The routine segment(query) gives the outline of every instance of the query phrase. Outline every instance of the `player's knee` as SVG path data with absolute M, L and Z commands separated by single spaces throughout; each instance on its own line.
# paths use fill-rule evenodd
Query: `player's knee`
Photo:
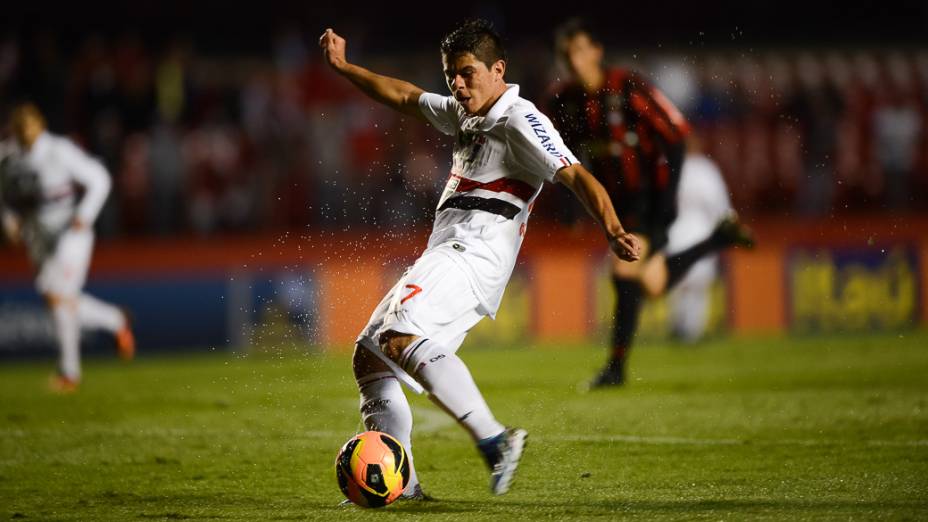
M 383 333 L 379 339 L 380 348 L 387 357 L 394 361 L 398 361 L 404 350 L 416 339 L 415 335 L 400 333 L 391 330 Z
M 648 298 L 655 298 L 663 295 L 663 286 L 654 283 L 647 280 L 642 280 L 640 284 L 644 294 Z
M 72 309 L 77 307 L 77 296 L 71 295 L 67 293 L 46 293 L 42 295 L 46 302 L 47 306 L 51 309 L 64 306 Z
M 57 306 L 62 303 L 63 299 L 60 295 L 53 293 L 46 293 L 42 296 L 46 304 L 49 308 L 53 308 Z
M 654 298 L 662 295 L 666 289 L 666 276 L 662 277 L 658 274 L 645 274 L 638 280 L 646 297 L 650 298 Z
M 613 255 L 613 263 L 612 270 L 615 277 L 626 279 L 636 279 L 640 277 L 643 264 L 642 260 L 643 258 L 637 261 L 629 262 L 622 261 Z
M 357 344 L 354 351 L 352 361 L 353 369 L 356 381 L 370 374 L 390 371 L 389 367 L 378 357 L 368 349 L 361 345 Z
M 665 256 L 659 254 L 649 258 L 642 268 L 639 280 L 644 291 L 647 297 L 656 297 L 662 295 L 665 291 L 667 286 L 668 276 Z

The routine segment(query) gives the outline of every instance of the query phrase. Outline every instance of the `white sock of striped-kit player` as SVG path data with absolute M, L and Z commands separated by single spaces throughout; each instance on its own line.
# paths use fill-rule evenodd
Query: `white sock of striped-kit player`
M 431 399 L 457 420 L 471 435 L 476 443 L 496 437 L 505 431 L 505 427 L 495 419 L 465 364 L 456 354 L 439 343 L 426 338 L 420 338 L 411 343 L 404 351 L 398 363 L 429 392 Z
M 407 370 L 430 394 L 430 398 L 451 415 L 468 431 L 477 443 L 495 438 L 505 431 L 505 427 L 494 418 L 466 366 L 457 355 L 429 339 L 418 339 L 404 351 L 401 362 Z M 410 478 L 405 491 L 410 494 L 418 483 L 412 452 L 411 436 L 413 420 L 410 406 L 397 378 L 391 372 L 377 372 L 358 379 L 362 419 L 366 429 L 385 432 L 397 438 L 407 452 L 410 464 Z
M 81 375 L 79 346 L 80 338 L 80 322 L 78 314 L 76 300 L 72 298 L 59 299 L 51 308 L 53 322 L 56 336 L 59 346 L 59 361 L 58 370 L 60 375 L 75 382 L 80 381 Z

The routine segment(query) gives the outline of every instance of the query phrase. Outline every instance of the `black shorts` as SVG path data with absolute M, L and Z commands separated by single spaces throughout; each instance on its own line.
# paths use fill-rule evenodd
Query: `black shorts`
M 656 166 L 643 171 L 642 182 L 637 190 L 631 191 L 616 190 L 609 193 L 618 216 L 626 230 L 640 235 L 648 240 L 651 253 L 664 249 L 668 241 L 668 232 L 677 215 L 677 192 L 685 150 L 682 145 L 670 148 L 667 156 L 668 178 L 666 184 L 660 185 L 656 181 L 658 177 Z

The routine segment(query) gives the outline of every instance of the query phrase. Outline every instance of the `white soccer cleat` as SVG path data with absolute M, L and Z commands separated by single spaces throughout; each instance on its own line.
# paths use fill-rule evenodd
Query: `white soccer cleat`
M 507 430 L 495 438 L 480 444 L 480 449 L 490 468 L 491 474 L 489 484 L 491 492 L 496 495 L 502 495 L 509 491 L 526 444 L 527 430 L 516 428 L 508 428 Z

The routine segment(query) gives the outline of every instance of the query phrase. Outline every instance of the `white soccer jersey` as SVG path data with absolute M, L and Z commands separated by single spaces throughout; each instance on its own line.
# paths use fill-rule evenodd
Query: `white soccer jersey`
M 488 315 L 495 316 L 517 258 L 533 203 L 545 180 L 552 181 L 557 170 L 577 162 L 548 118 L 530 102 L 520 97 L 518 85 L 510 85 L 484 117 L 467 115 L 454 97 L 427 93 L 419 97 L 420 109 L 431 124 L 444 133 L 455 137 L 451 173 L 438 205 L 428 249 L 439 249 L 452 257 L 468 276 L 479 300 Z
M 67 138 L 44 132 L 36 140 L 27 152 L 14 148 L 13 155 L 37 173 L 42 196 L 39 209 L 30 215 L 18 216 L 23 225 L 23 236 L 29 248 L 30 254 L 36 262 L 40 262 L 53 251 L 58 236 L 70 225 L 75 216 L 88 226 L 92 225 L 104 203 L 111 187 L 111 180 L 105 168 L 97 161 L 89 156 Z M 83 186 L 83 195 L 78 204 L 74 184 Z

